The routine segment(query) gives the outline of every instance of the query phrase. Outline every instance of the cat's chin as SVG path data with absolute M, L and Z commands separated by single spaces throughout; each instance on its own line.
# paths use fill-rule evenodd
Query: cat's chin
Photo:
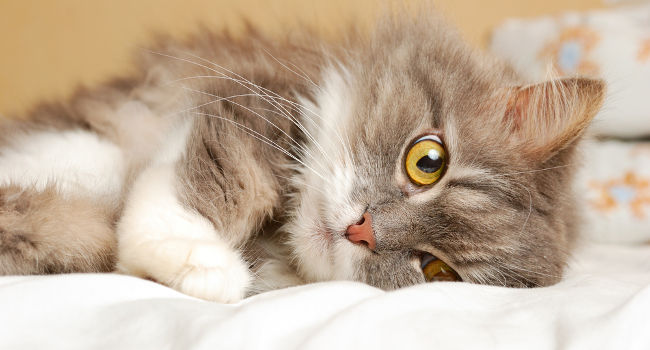
M 326 228 L 320 227 L 315 230 L 317 236 L 321 238 L 327 245 L 327 247 L 331 247 L 334 242 L 335 238 L 335 234 L 330 230 Z
M 336 233 L 329 229 L 319 220 L 310 220 L 309 224 L 302 220 L 298 220 L 290 223 L 285 227 L 289 236 L 288 242 L 291 248 L 295 261 L 295 266 L 301 278 L 307 281 L 312 282 L 325 281 L 335 279 L 336 271 L 334 264 L 336 247 L 340 244 L 340 240 Z

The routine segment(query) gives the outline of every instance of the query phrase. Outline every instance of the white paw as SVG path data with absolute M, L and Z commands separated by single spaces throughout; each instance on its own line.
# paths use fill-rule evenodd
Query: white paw
M 185 294 L 207 300 L 226 303 L 232 303 L 243 299 L 251 282 L 251 275 L 247 267 L 235 251 L 218 244 L 209 244 L 204 243 L 193 246 L 187 260 L 174 277 L 166 282 L 169 286 Z

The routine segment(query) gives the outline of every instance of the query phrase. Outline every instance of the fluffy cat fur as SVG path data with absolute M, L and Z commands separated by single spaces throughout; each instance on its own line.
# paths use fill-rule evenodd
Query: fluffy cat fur
M 598 80 L 571 78 L 534 84 L 523 81 L 505 64 L 469 48 L 429 10 L 382 19 L 370 36 L 350 31 L 344 40 L 328 40 L 308 31 L 273 40 L 251 28 L 241 37 L 204 31 L 185 41 L 163 39 L 140 58 L 136 74 L 78 93 L 67 102 L 43 104 L 21 119 L 3 120 L 0 142 L 0 274 L 25 274 L 116 271 L 154 280 L 193 296 L 230 303 L 254 292 L 306 282 L 341 279 L 361 281 L 387 290 L 425 282 L 418 257 L 424 251 L 445 260 L 465 281 L 515 287 L 545 286 L 559 281 L 578 228 L 571 184 L 579 138 L 603 102 L 604 84 Z M 432 186 L 416 186 L 404 172 L 404 154 L 417 136 L 434 131 L 443 139 L 450 160 L 444 176 Z M 365 212 L 371 214 L 376 248 L 352 243 L 345 238 L 346 227 L 357 223 Z

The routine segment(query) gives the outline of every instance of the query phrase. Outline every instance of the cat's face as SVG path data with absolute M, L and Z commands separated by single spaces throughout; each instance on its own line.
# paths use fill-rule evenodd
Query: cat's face
M 311 280 L 343 279 L 361 281 L 387 290 L 427 281 L 421 265 L 431 254 L 451 266 L 463 281 L 520 287 L 547 285 L 559 280 L 565 263 L 575 221 L 570 190 L 573 148 L 578 137 L 599 106 L 603 88 L 599 82 L 579 80 L 542 84 L 524 89 L 513 89 L 513 76 L 503 67 L 474 59 L 454 44 L 446 43 L 436 48 L 435 42 L 419 42 L 403 38 L 381 48 L 368 49 L 367 56 L 351 60 L 347 66 L 328 69 L 312 103 L 305 102 L 305 118 L 313 119 L 311 153 L 304 158 L 307 166 L 295 182 L 300 191 L 295 200 L 295 213 L 287 228 L 301 274 Z M 365 212 L 371 220 L 372 243 L 349 240 L 349 227 L 359 223 Z

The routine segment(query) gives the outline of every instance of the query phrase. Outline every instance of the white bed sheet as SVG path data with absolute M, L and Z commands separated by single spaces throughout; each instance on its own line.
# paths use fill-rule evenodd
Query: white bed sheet
M 235 305 L 223 305 L 190 298 L 158 284 L 126 276 L 103 274 L 15 277 L 0 277 L 0 349 L 329 349 L 358 348 L 387 349 L 423 348 L 432 349 L 650 349 L 650 246 L 625 246 L 591 245 L 578 251 L 563 282 L 551 287 L 534 289 L 511 289 L 462 283 L 438 283 L 422 285 L 391 292 L 385 292 L 362 284 L 349 282 L 330 282 L 274 291 L 249 298 Z

